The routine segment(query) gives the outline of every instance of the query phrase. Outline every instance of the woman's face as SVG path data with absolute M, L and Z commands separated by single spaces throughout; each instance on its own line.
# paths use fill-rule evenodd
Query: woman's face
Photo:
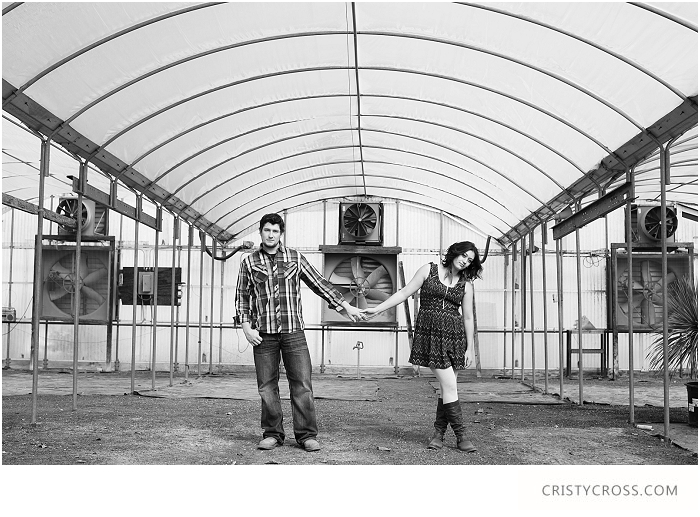
M 469 250 L 463 254 L 459 255 L 453 259 L 453 266 L 456 270 L 461 271 L 467 268 L 471 264 L 475 257 L 475 253 L 473 250 Z

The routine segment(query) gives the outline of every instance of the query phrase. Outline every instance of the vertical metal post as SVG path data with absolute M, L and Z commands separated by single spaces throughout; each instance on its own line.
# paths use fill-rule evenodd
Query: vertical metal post
M 395 336 L 395 352 L 394 371 L 395 375 L 398 375 L 399 371 L 398 359 L 399 349 L 399 336 L 398 327 L 396 327 Z M 358 351 L 358 360 L 359 358 L 359 349 Z
M 121 312 L 117 310 L 116 340 L 115 338 L 115 359 L 114 366 L 116 372 L 120 371 L 119 351 L 120 333 L 120 322 Z M 118 247 L 115 251 L 115 281 L 115 285 L 118 273 L 118 265 L 117 256 L 121 257 L 121 252 L 123 248 L 123 222 L 124 216 L 120 213 L 120 223 Z M 118 297 L 115 296 L 115 308 L 117 308 L 120 301 Z
M 526 293 L 526 288 L 527 284 L 526 279 L 526 242 L 525 237 L 522 237 L 521 242 L 521 280 L 520 284 L 521 298 L 521 355 L 520 378 L 521 382 L 524 382 L 524 358 L 525 356 L 524 351 L 526 319 L 527 310 Z
M 48 319 L 45 323 L 44 348 L 43 368 L 48 370 L 48 345 L 49 323 Z M 50 206 L 52 212 L 54 208 L 54 195 L 51 195 L 50 198 L 51 199 Z M 52 234 L 52 230 L 53 230 L 51 221 L 49 221 L 49 235 Z
M 670 444 L 670 423 L 669 400 L 669 389 L 670 383 L 668 367 L 668 339 L 669 335 L 668 316 L 668 260 L 667 237 L 667 195 L 666 188 L 670 181 L 670 148 L 677 137 L 670 141 L 660 150 L 661 168 L 660 172 L 661 200 L 661 244 L 662 266 L 661 274 L 662 286 L 662 290 L 663 354 L 664 407 L 664 437 L 667 444 Z
M 581 280 L 580 251 L 580 232 L 578 228 L 576 230 L 576 264 L 577 286 L 577 321 L 578 349 L 578 372 L 579 394 L 579 405 L 583 405 L 583 350 L 581 322 L 582 318 Z M 577 212 L 580 208 L 580 201 L 577 207 Z
M 545 371 L 544 376 L 544 393 L 548 394 L 548 329 L 547 306 L 547 293 L 546 270 L 546 242 L 547 226 L 546 222 L 543 222 L 541 227 L 542 235 L 541 234 L 542 245 L 541 249 L 542 255 L 542 277 L 543 299 L 543 319 L 544 357 L 544 367 Z
M 176 277 L 175 273 L 176 257 L 176 248 L 179 231 L 178 230 L 178 217 L 174 214 L 173 224 L 172 247 L 171 287 L 171 303 L 170 326 L 170 347 L 169 370 L 169 386 L 173 386 L 174 364 L 174 333 L 175 329 L 174 325 L 176 300 Z
M 35 239 L 34 276 L 31 343 L 32 359 L 32 403 L 31 424 L 36 425 L 38 390 L 38 350 L 39 328 L 42 305 L 42 287 L 43 269 L 42 265 L 43 255 L 43 240 L 44 204 L 45 177 L 49 176 L 50 140 L 42 140 L 41 147 L 40 171 L 37 220 L 37 233 Z
M 627 198 L 626 209 L 627 260 L 628 278 L 627 294 L 628 300 L 627 306 L 628 322 L 628 350 L 629 372 L 629 423 L 634 425 L 635 421 L 634 398 L 634 336 L 633 313 L 633 293 L 632 270 L 632 224 L 631 219 L 632 201 L 635 197 L 634 188 L 635 179 L 634 174 L 634 168 L 629 168 L 627 172 L 627 181 L 631 183 L 630 193 Z M 619 367 L 618 359 L 614 357 L 614 373 Z M 616 261 L 616 256 L 611 258 Z
M 156 386 L 156 362 L 157 348 L 158 312 L 158 295 L 159 287 L 158 283 L 159 269 L 158 260 L 159 262 L 159 249 L 160 231 L 156 228 L 155 235 L 154 262 L 153 291 L 152 299 L 153 303 L 152 322 L 153 326 L 152 343 L 151 369 L 152 389 L 155 390 Z M 157 206 L 157 218 L 160 214 L 160 208 Z
M 529 233 L 529 258 L 530 265 L 529 272 L 530 294 L 530 314 L 531 336 L 531 357 L 532 365 L 531 363 L 532 375 L 532 388 L 536 390 L 536 379 L 535 364 L 536 360 L 535 347 L 535 331 L 534 308 L 534 230 Z
M 325 326 L 321 325 L 321 356 L 320 373 L 325 373 Z
M 223 351 L 223 332 L 224 310 L 223 308 L 224 304 L 224 289 L 225 273 L 224 268 L 225 262 L 220 260 L 220 290 L 219 333 L 219 356 L 218 358 L 220 371 L 223 367 L 222 361 Z
M 80 186 L 77 199 L 76 238 L 75 269 L 73 307 L 74 314 L 73 359 L 73 381 L 72 390 L 73 400 L 72 409 L 77 410 L 78 361 L 79 345 L 79 324 L 82 281 L 81 269 L 82 221 L 82 213 L 83 191 L 87 181 L 86 175 L 87 171 L 87 162 L 80 162 L 79 182 Z
M 506 329 L 507 325 L 507 307 L 508 277 L 507 273 L 508 265 L 508 255 L 506 250 L 503 256 L 504 263 L 503 278 L 503 351 L 503 376 L 506 376 L 507 358 L 507 333 Z
M 212 236 L 212 246 L 211 269 L 210 298 L 210 313 L 209 317 L 210 321 L 209 343 L 209 373 L 213 374 L 213 330 L 214 300 L 215 264 L 215 258 L 217 247 L 216 241 Z
M 190 304 L 191 282 L 191 253 L 193 242 L 193 232 L 194 228 L 190 225 L 188 226 L 187 264 L 186 307 L 187 307 L 185 328 L 186 332 L 185 339 L 185 380 L 189 379 L 189 352 L 190 330 Z
M 12 296 L 13 274 L 14 237 L 15 213 L 15 209 L 11 207 L 11 218 L 10 239 L 9 262 L 8 294 L 8 305 L 12 308 Z M 11 324 L 9 321 L 8 324 L 6 357 L 3 367 L 10 369 L 11 359 L 10 347 L 11 341 Z
M 139 234 L 140 221 L 135 220 L 134 249 L 133 282 L 132 305 L 132 335 L 131 358 L 131 389 L 130 394 L 135 394 L 135 372 L 136 350 L 136 341 L 137 327 L 136 323 L 137 315 L 138 290 L 139 278 L 138 264 Z M 141 209 L 142 197 L 137 194 L 136 203 L 136 213 L 139 214 Z
M 205 244 L 204 239 L 204 233 L 200 231 L 199 233 L 200 241 L 200 270 L 199 303 L 198 339 L 198 358 L 197 373 L 199 377 L 201 375 L 202 347 L 202 327 L 203 305 L 203 265 L 204 248 Z
M 180 295 L 179 303 L 176 306 L 175 340 L 174 351 L 174 364 L 173 368 L 175 372 L 179 372 L 179 363 L 178 359 L 179 355 L 179 347 L 178 349 L 180 330 L 180 307 L 183 303 L 182 294 L 180 291 L 180 286 L 178 286 L 178 291 Z M 177 267 L 181 273 L 181 277 L 180 281 L 182 282 L 181 256 L 182 247 L 181 224 L 178 224 L 178 235 L 177 258 Z
M 512 242 L 512 256 L 511 279 L 511 354 L 511 380 L 515 376 L 514 372 L 515 364 L 515 346 L 516 342 L 515 333 L 515 322 L 516 300 L 516 276 L 517 254 L 517 241 Z
M 564 348 L 563 325 L 563 281 L 561 239 L 556 239 L 556 265 L 557 287 L 557 303 L 558 325 L 559 351 L 559 396 L 560 400 L 564 400 Z

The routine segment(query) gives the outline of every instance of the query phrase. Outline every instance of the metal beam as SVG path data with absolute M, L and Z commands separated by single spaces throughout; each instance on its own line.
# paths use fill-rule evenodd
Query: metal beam
M 5 193 L 2 193 L 2 204 L 35 215 L 37 215 L 39 211 L 39 207 L 33 204 Z M 77 225 L 76 219 L 61 215 L 53 211 L 43 208 L 44 218 L 60 225 L 76 229 Z
M 628 182 L 595 201 L 563 221 L 552 228 L 554 239 L 560 239 L 565 236 L 612 211 L 625 204 L 631 192 L 631 184 Z
M 115 211 L 158 231 L 162 231 L 162 220 L 161 211 L 157 206 L 157 217 L 150 216 L 144 212 L 142 207 L 137 208 L 133 207 L 111 195 L 103 192 L 96 188 L 86 183 L 83 189 L 80 188 L 80 179 L 73 177 L 73 192 L 80 193 L 86 198 L 106 206 Z

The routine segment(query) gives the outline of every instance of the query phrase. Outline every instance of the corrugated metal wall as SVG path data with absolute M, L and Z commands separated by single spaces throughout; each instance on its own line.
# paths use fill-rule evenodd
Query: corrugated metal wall
M 184 367 L 187 333 L 184 327 L 189 313 L 189 364 L 195 369 L 200 358 L 203 372 L 208 370 L 210 360 L 214 366 L 253 365 L 252 351 L 241 330 L 233 329 L 235 287 L 242 253 L 222 263 L 200 253 L 199 234 L 195 234 L 191 254 L 189 307 L 184 286 L 182 304 L 176 311 L 176 319 L 182 327 L 174 332 L 180 371 Z M 359 339 L 365 344 L 360 354 L 360 366 L 408 366 L 409 349 L 403 307 L 396 307 L 400 333 L 373 331 L 326 330 L 323 336 L 319 328 L 323 302 L 304 286 L 302 297 L 310 351 L 314 365 L 334 366 L 355 367 L 359 357 L 354 347 Z M 8 356 L 17 368 L 29 359 L 31 306 L 36 217 L 21 212 L 5 209 L 3 213 L 3 306 L 14 306 L 22 322 L 3 327 L 3 360 Z M 375 199 L 384 203 L 384 246 L 402 246 L 401 257 L 407 282 L 424 263 L 439 260 L 439 251 L 456 241 L 471 240 L 483 251 L 487 239 L 454 218 L 412 203 Z M 482 279 L 475 283 L 481 367 L 485 369 L 511 368 L 511 277 L 513 265 L 511 257 L 492 243 Z M 599 329 L 607 326 L 606 257 L 607 242 L 624 242 L 624 212 L 620 209 L 597 221 L 580 231 L 582 313 Z M 319 271 L 323 271 L 323 257 L 318 244 L 338 244 L 339 201 L 326 201 L 284 213 L 287 226 L 285 244 L 300 250 Z M 530 307 L 530 260 L 528 256 L 525 356 L 521 357 L 520 331 L 516 333 L 515 359 L 526 368 L 531 368 L 530 310 L 534 315 L 534 328 L 542 330 L 545 310 L 549 330 L 557 327 L 556 275 L 554 241 L 545 245 L 546 297 L 542 288 L 542 250 L 533 255 L 534 307 Z M 46 337 L 46 325 L 41 323 L 40 360 L 44 360 L 44 341 L 49 365 L 69 364 L 72 360 L 73 325 L 49 324 Z M 577 291 L 575 235 L 564 237 L 564 328 L 572 328 L 577 318 Z M 105 365 L 107 345 L 106 326 L 81 326 L 80 335 L 80 362 Z M 152 307 L 137 306 L 137 313 L 136 360 L 138 368 L 150 368 L 153 340 Z M 123 370 L 131 362 L 132 338 L 132 305 L 120 307 L 120 324 L 113 334 L 111 360 L 118 358 Z M 110 232 L 116 237 L 123 267 L 134 266 L 134 221 L 111 213 Z M 157 307 L 156 360 L 158 369 L 169 369 L 171 307 Z M 173 254 L 173 217 L 165 214 L 159 241 L 159 267 L 171 267 Z M 139 266 L 154 266 L 155 231 L 141 225 L 139 237 Z M 175 258 L 182 270 L 183 283 L 187 278 L 187 227 L 183 227 Z M 697 243 L 697 223 L 680 218 L 677 240 Z M 552 329 L 547 342 L 549 368 L 559 367 L 558 334 Z M 638 336 L 635 344 L 636 366 L 646 368 L 645 351 L 653 336 Z M 544 340 L 541 332 L 535 335 L 535 368 L 544 368 Z M 627 337 L 620 335 L 620 368 L 627 367 Z M 256 227 L 236 243 L 248 240 L 260 243 Z M 596 368 L 599 358 L 585 355 L 584 368 Z M 522 285 L 520 251 L 515 262 L 517 283 Z M 516 321 L 521 324 L 520 293 L 516 291 Z M 585 347 L 596 347 L 598 336 L 585 336 Z M 541 249 L 541 229 L 536 229 L 534 245 Z M 55 233 L 55 226 L 46 222 L 45 233 Z M 203 328 L 197 328 L 201 300 Z M 414 302 L 409 301 L 411 317 L 415 319 Z M 12 280 L 10 284 L 10 253 L 12 253 Z

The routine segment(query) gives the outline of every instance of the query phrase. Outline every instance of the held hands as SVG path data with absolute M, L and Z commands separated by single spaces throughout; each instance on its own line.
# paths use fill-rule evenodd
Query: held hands
M 376 309 L 377 308 L 367 308 L 361 310 L 362 315 L 364 320 L 369 320 L 371 319 L 379 313 Z
M 354 322 L 360 321 L 364 321 L 365 318 L 361 310 L 348 304 L 344 307 L 349 318 Z

